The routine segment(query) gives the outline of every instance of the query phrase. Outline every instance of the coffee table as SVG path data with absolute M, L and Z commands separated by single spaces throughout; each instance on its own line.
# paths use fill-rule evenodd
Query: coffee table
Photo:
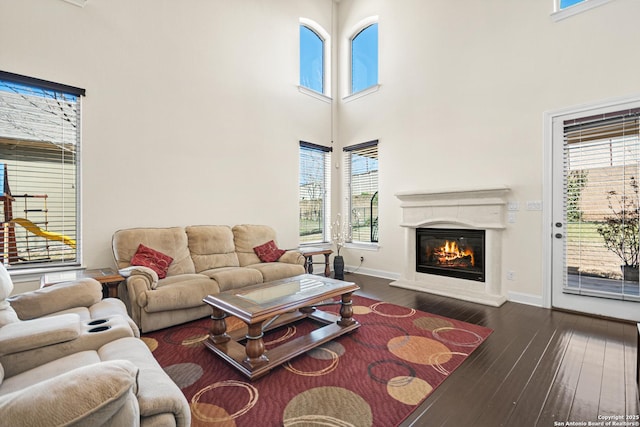
M 355 283 L 342 281 L 316 275 L 304 274 L 298 276 L 207 296 L 203 301 L 212 307 L 212 323 L 209 337 L 205 342 L 206 346 L 252 380 L 267 374 L 273 368 L 309 350 L 360 327 L 360 323 L 352 318 L 353 311 L 351 297 L 353 292 L 360 288 Z M 304 318 L 310 318 L 325 325 L 307 335 L 299 337 L 266 351 L 263 340 L 263 332 Z M 244 322 L 247 326 L 228 333 L 225 318 L 230 315 L 235 316 Z M 340 316 L 319 310 L 314 307 L 331 304 L 340 304 Z M 332 301 L 336 297 L 340 297 L 340 301 Z M 246 346 L 239 343 L 246 340 Z

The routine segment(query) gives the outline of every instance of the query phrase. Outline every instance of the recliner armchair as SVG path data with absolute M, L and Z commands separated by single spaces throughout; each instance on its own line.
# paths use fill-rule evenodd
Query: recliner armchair
M 142 340 L 132 337 L 126 337 L 110 342 L 95 350 L 77 352 L 38 366 L 13 376 L 3 375 L 3 364 L 0 364 L 0 424 L 18 427 L 49 426 L 64 426 L 87 427 L 91 426 L 110 427 L 138 426 L 189 427 L 191 420 L 189 405 L 183 393 L 160 366 Z
M 13 284 L 10 276 L 4 266 L 0 263 L 0 363 L 4 367 L 4 376 L 12 376 L 70 354 L 85 350 L 96 350 L 107 343 L 125 337 L 139 337 L 139 330 L 127 313 L 126 308 L 122 302 L 114 298 L 102 299 L 102 288 L 99 282 L 92 279 L 83 279 L 78 281 L 64 283 L 9 297 L 13 289 Z

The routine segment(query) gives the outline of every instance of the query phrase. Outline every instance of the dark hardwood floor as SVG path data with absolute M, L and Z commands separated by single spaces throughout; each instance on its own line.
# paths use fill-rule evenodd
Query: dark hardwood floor
M 622 422 L 614 425 L 638 425 L 639 406 L 636 379 L 637 328 L 634 324 L 614 321 L 509 302 L 498 308 L 458 300 L 389 286 L 389 280 L 352 273 L 347 273 L 344 280 L 356 282 L 361 288 L 357 294 L 488 327 L 494 331 L 480 347 L 403 422 L 400 426 L 549 426 L 572 425 L 606 425 L 607 421 Z

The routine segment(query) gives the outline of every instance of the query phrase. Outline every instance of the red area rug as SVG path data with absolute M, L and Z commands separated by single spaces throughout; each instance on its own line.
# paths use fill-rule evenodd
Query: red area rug
M 355 331 L 308 352 L 273 370 L 265 376 L 252 382 L 207 349 L 202 342 L 207 338 L 211 320 L 205 319 L 147 334 L 143 338 L 160 364 L 183 391 L 191 405 L 192 426 L 382 426 L 386 427 L 398 425 L 481 344 L 492 331 L 488 328 L 354 295 L 354 318 L 363 325 Z M 306 320 L 268 332 L 264 338 L 267 349 L 307 332 L 318 325 Z M 228 330 L 240 326 L 238 319 L 228 319 Z M 322 308 L 337 313 L 339 305 Z

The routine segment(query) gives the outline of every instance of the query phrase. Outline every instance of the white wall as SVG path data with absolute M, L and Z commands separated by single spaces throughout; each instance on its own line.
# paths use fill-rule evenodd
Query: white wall
M 638 92 L 638 54 L 640 1 L 618 0 L 561 22 L 551 21 L 552 0 L 459 0 L 340 0 L 336 22 L 332 25 L 330 0 L 190 0 L 89 0 L 83 9 L 59 0 L 0 0 L 0 69 L 85 88 L 83 131 L 83 237 L 87 267 L 111 265 L 110 237 L 115 230 L 126 227 L 207 224 L 267 223 L 277 228 L 282 247 L 297 245 L 297 204 L 298 140 L 331 145 L 330 105 L 298 92 L 298 20 L 302 15 L 319 23 L 335 35 L 344 50 L 346 31 L 367 16 L 379 15 L 380 51 L 380 91 L 349 102 L 336 101 L 334 115 L 335 164 L 339 158 L 340 146 L 380 139 L 380 251 L 345 250 L 347 264 L 357 265 L 360 255 L 366 257 L 362 270 L 398 274 L 404 262 L 398 191 L 485 185 L 509 185 L 521 206 L 516 223 L 508 227 L 503 257 L 505 269 L 516 271 L 516 280 L 508 282 L 510 292 L 542 295 L 542 213 L 523 210 L 525 200 L 542 200 L 543 112 Z M 333 207 L 338 207 L 339 171 L 335 171 Z M 345 80 L 333 84 L 337 93 L 344 93 Z
M 299 93 L 298 52 L 299 18 L 304 15 L 331 29 L 331 3 L 327 0 L 244 0 L 240 1 L 196 0 L 187 2 L 175 0 L 89 0 L 84 9 L 59 0 L 0 0 L 0 69 L 87 89 L 83 100 L 82 181 L 84 264 L 89 267 L 112 266 L 111 237 L 115 230 L 128 227 L 250 223 L 269 224 L 276 228 L 281 247 L 295 247 L 298 243 L 298 144 L 301 140 L 330 145 L 330 104 Z
M 515 280 L 507 282 L 508 292 L 541 297 L 543 290 L 542 211 L 525 211 L 525 201 L 543 199 L 543 112 L 565 107 L 638 93 L 640 56 L 635 54 L 640 34 L 637 18 L 640 14 L 640 2 L 633 0 L 617 0 L 555 24 L 550 18 L 553 0 L 430 1 L 418 0 L 341 0 L 339 8 L 339 19 L 344 52 L 348 30 L 365 17 L 379 15 L 380 90 L 372 94 L 339 105 L 340 128 L 339 143 L 343 146 L 379 138 L 380 174 L 380 250 L 376 252 L 345 250 L 346 264 L 358 265 L 360 255 L 366 257 L 362 268 L 398 273 L 403 265 L 403 230 L 399 225 L 401 212 L 394 194 L 398 191 L 498 185 L 509 185 L 512 190 L 512 200 L 521 202 L 516 224 L 509 224 L 503 251 L 503 278 L 507 270 L 515 271 Z

